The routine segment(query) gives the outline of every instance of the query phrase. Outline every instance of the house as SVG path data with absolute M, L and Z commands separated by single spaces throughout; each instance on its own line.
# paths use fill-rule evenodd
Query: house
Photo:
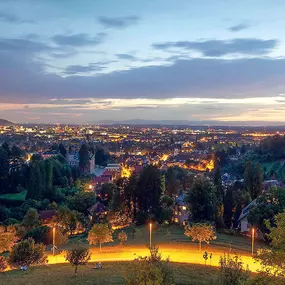
M 58 152 L 54 150 L 53 151 L 49 151 L 41 153 L 41 155 L 43 158 L 44 159 L 48 159 L 54 156 L 58 155 Z
M 173 209 L 173 216 L 172 221 L 175 223 L 185 226 L 187 223 L 188 222 L 190 213 L 188 204 L 184 202 L 184 196 L 183 194 L 179 196 L 178 196 L 175 202 L 175 205 Z
M 88 215 L 90 220 L 94 219 L 98 222 L 104 221 L 107 214 L 108 214 L 108 210 L 106 206 L 100 201 L 97 202 L 86 211 L 88 211 Z
M 250 227 L 251 227 L 250 223 L 248 221 L 248 216 L 250 212 L 251 209 L 257 204 L 257 200 L 256 199 L 252 201 L 252 202 L 242 209 L 242 211 L 238 220 L 238 226 L 240 230 L 242 233 L 246 233 L 250 231 Z
M 39 217 L 43 224 L 46 225 L 51 225 L 54 217 L 56 213 L 56 211 L 54 210 L 43 210 L 45 211 L 40 211 L 39 213 Z
M 103 184 L 110 183 L 112 182 L 112 178 L 109 176 L 101 176 L 97 177 L 93 177 L 92 179 L 92 183 L 94 191 L 98 194 L 99 194 Z

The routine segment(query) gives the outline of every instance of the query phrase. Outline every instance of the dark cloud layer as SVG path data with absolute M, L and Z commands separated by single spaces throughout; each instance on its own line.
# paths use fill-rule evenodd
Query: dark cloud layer
M 19 24 L 30 23 L 34 23 L 34 21 L 30 20 L 26 20 L 19 17 L 17 15 L 2 11 L 0 11 L 0 21 L 5 22 L 11 23 L 14 24 Z
M 120 29 L 125 28 L 131 26 L 135 24 L 139 21 L 139 17 L 135 16 L 116 17 L 107 17 L 101 16 L 103 17 L 99 17 L 98 20 L 104 27 L 109 28 L 113 28 Z
M 88 73 L 96 71 L 101 71 L 105 67 L 97 64 L 92 63 L 88 65 L 71 65 L 66 68 L 64 72 L 65 74 L 70 75 L 80 74 L 84 73 Z
M 131 54 L 117 54 L 117 56 L 116 54 L 117 58 L 124 60 L 129 60 L 133 61 L 137 60 L 137 57 Z
M 230 31 L 233 32 L 238 32 L 249 28 L 250 26 L 250 25 L 245 23 L 241 23 L 241 24 L 234 25 L 230 27 L 229 28 Z
M 185 41 L 171 42 L 157 43 L 153 44 L 153 48 L 161 50 L 168 50 L 172 48 L 179 48 L 188 50 L 192 50 L 200 52 L 205 56 L 213 57 L 217 57 L 224 56 L 230 54 L 262 55 L 268 53 L 274 48 L 275 48 L 278 42 L 272 39 L 268 40 L 264 40 L 251 38 L 245 38 L 243 39 L 235 39 L 227 41 L 219 40 L 192 41 Z
M 99 33 L 95 36 L 94 37 L 84 33 L 79 33 L 81 34 L 63 35 L 56 35 L 52 38 L 55 43 L 61 46 L 79 47 L 86 46 L 98 45 L 98 44 L 102 43 L 106 36 L 106 34 L 104 33 Z
M 200 59 L 178 60 L 167 66 L 151 66 L 136 68 L 125 71 L 121 71 L 95 76 L 80 76 L 74 75 L 65 78 L 55 74 L 46 73 L 42 63 L 33 61 L 30 57 L 15 57 L 17 50 L 4 52 L 0 50 L 0 102 L 15 102 L 19 103 L 42 102 L 50 98 L 152 98 L 188 97 L 217 98 L 240 98 L 256 96 L 275 96 L 279 93 L 284 93 L 285 85 L 285 59 L 238 59 L 234 60 L 212 59 Z M 85 72 L 97 68 L 97 64 L 89 66 L 71 66 L 66 71 L 72 74 Z

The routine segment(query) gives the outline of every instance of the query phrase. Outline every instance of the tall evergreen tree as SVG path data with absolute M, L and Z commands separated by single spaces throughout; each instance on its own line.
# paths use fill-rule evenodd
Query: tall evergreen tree
M 84 174 L 88 172 L 89 158 L 89 149 L 87 144 L 82 144 L 80 149 L 79 152 L 79 163 L 80 171 L 83 175 Z
M 59 153 L 64 157 L 66 157 L 67 153 L 67 151 L 65 147 L 61 142 L 58 147 Z
M 9 167 L 9 157 L 7 152 L 2 146 L 0 149 L 0 193 L 4 193 L 7 192 L 8 185 Z
M 195 177 L 195 179 L 193 184 L 188 193 L 187 199 L 191 206 L 192 212 L 192 218 L 194 222 L 209 221 L 214 221 L 216 214 L 216 209 L 217 201 L 216 190 L 214 186 L 206 177 L 202 176 Z
M 38 163 L 33 163 L 30 168 L 30 172 L 28 185 L 27 198 L 30 199 L 36 199 L 36 200 L 41 198 L 42 192 L 41 194 L 42 188 L 42 182 L 41 170 L 39 165 L 39 161 Z
M 148 166 L 141 172 L 140 177 L 138 183 L 138 192 L 137 190 L 139 211 L 154 217 L 159 218 L 161 211 L 161 205 L 160 201 L 162 192 L 161 183 L 161 175 L 159 169 L 153 166 Z

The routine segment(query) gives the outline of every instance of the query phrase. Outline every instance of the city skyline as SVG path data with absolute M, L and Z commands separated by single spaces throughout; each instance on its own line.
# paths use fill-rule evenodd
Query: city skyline
M 285 41 L 282 29 L 284 1 L 269 2 L 252 0 L 247 2 L 225 1 L 156 1 L 89 1 L 62 1 L 11 0 L 0 3 L 0 23 L 2 28 L 0 32 L 0 117 L 14 122 L 47 123 L 87 123 L 108 120 L 119 121 L 136 119 L 153 120 L 218 121 L 224 124 L 238 122 L 258 124 L 285 123 L 285 84 L 283 79 L 285 75 Z

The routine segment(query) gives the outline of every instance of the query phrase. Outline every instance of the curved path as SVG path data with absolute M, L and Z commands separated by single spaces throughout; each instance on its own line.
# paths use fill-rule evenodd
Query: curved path
M 91 248 L 91 262 L 118 261 L 131 261 L 138 256 L 149 256 L 149 249 L 145 246 L 140 245 L 138 246 L 108 247 L 109 246 L 103 247 L 101 253 L 98 248 Z M 203 250 L 200 252 L 192 247 L 188 247 L 182 246 L 178 244 L 161 244 L 159 246 L 159 250 L 164 258 L 169 257 L 172 262 L 176 262 L 198 264 L 205 264 L 205 260 L 203 258 Z M 242 254 L 244 255 L 239 255 L 243 261 L 244 265 L 248 265 L 250 271 L 255 272 L 261 269 L 260 264 L 253 259 L 250 255 Z M 208 253 L 212 253 L 212 259 L 208 259 L 206 264 L 212 266 L 219 266 L 219 260 L 220 256 L 226 253 L 221 251 L 214 248 L 207 249 Z M 48 254 L 48 264 L 52 264 L 65 263 L 64 252 L 55 256 Z M 235 254 L 231 254 L 232 256 Z

